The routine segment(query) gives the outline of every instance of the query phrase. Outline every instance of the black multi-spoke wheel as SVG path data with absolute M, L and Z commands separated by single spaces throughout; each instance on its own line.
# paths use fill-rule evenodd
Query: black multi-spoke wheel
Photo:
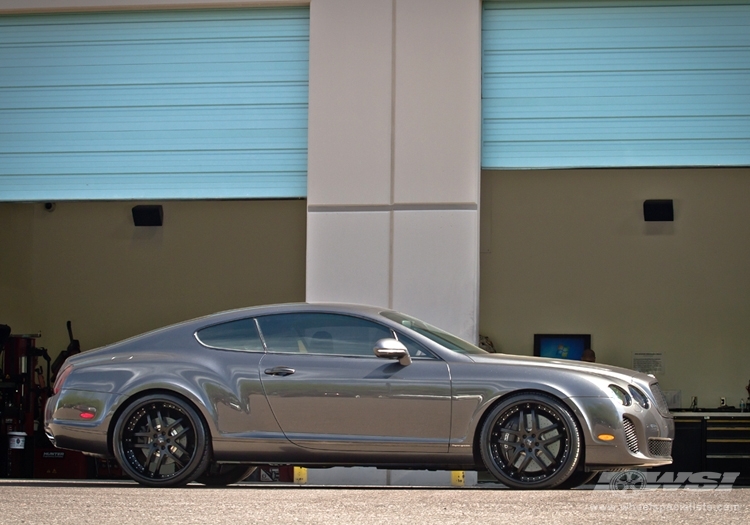
M 581 456 L 581 439 L 577 425 L 567 408 L 554 398 L 541 394 L 529 393 L 515 395 L 503 401 L 490 412 L 482 428 L 480 442 L 482 460 L 489 471 L 501 482 L 512 488 L 525 489 L 553 488 L 563 483 L 574 473 Z
M 212 462 L 202 475 L 198 477 L 195 481 L 204 485 L 214 487 L 225 486 L 241 482 L 250 476 L 257 468 L 256 466 L 251 466 L 247 464 L 218 464 Z
M 180 486 L 188 483 L 203 473 L 208 464 L 209 455 L 205 428 L 199 416 L 191 406 L 178 398 L 168 395 L 151 395 L 138 400 L 127 408 L 120 416 L 114 429 L 113 440 L 114 453 L 124 472 L 140 483 L 151 486 L 165 487 Z

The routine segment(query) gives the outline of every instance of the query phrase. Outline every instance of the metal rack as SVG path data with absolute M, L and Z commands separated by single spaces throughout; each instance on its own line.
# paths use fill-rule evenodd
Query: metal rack
M 8 328 L 3 325 L 3 331 L 0 343 L 0 369 L 2 373 L 0 377 L 0 462 L 0 477 L 33 477 L 34 447 L 46 439 L 43 432 L 44 405 L 49 395 L 50 359 L 46 349 L 36 346 L 36 340 L 41 334 L 10 335 Z M 42 362 L 46 360 L 46 373 Z

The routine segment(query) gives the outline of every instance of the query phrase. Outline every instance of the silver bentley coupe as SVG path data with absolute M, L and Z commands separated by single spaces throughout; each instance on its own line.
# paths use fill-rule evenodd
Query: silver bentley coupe
M 634 371 L 597 364 L 490 353 L 422 321 L 391 310 L 356 305 L 290 304 L 238 309 L 185 322 L 68 358 L 59 373 L 45 412 L 45 431 L 56 447 L 117 459 L 124 472 L 141 484 L 158 487 L 181 486 L 193 481 L 218 487 L 243 480 L 257 464 L 294 465 L 307 467 L 364 466 L 398 469 L 487 470 L 503 484 L 514 489 L 570 488 L 583 484 L 602 470 L 669 465 L 675 425 L 655 378 Z

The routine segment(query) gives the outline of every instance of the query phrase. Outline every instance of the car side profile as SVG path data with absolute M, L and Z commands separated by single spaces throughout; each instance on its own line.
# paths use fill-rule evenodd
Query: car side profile
M 259 464 L 290 464 L 307 467 L 358 466 L 405 469 L 487 470 L 506 486 L 517 489 L 567 488 L 578 486 L 602 470 L 669 465 L 675 426 L 655 378 L 629 370 L 596 364 L 488 353 L 469 343 L 406 314 L 369 306 L 304 303 L 247 308 L 195 319 L 71 357 L 63 365 L 46 408 L 45 431 L 56 447 L 117 459 L 124 472 L 141 484 L 158 487 L 181 486 L 193 481 L 219 486 L 241 481 Z

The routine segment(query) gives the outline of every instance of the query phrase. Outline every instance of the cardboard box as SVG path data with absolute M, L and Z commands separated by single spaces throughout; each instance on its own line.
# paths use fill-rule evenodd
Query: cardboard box
M 44 448 L 34 450 L 34 479 L 87 479 L 87 458 L 82 453 L 74 451 L 55 449 L 48 449 Z

